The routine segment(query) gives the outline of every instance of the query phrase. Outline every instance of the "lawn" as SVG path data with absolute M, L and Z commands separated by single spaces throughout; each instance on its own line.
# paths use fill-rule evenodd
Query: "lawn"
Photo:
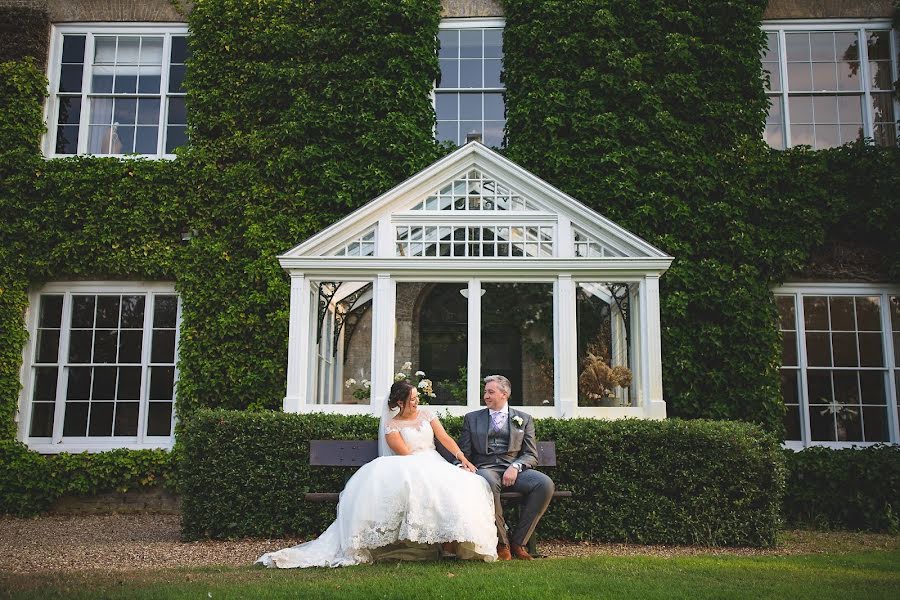
M 658 556 L 598 556 L 490 564 L 455 562 L 378 564 L 331 570 L 322 569 L 277 571 L 251 567 L 175 569 L 99 573 L 89 572 L 1 576 L 1 597 L 45 599 L 60 598 L 207 598 L 310 598 L 370 599 L 375 598 L 442 598 L 461 600 L 484 598 L 627 598 L 631 600 L 646 598 L 764 598 L 817 599 L 828 598 L 876 600 L 900 598 L 900 549 L 893 549 L 789 555 L 738 556 L 734 555 Z

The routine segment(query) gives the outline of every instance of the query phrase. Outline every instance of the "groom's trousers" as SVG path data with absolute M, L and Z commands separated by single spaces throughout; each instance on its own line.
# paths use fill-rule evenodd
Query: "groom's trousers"
M 555 487 L 553 481 L 545 474 L 532 469 L 526 469 L 518 474 L 515 484 L 507 489 L 502 487 L 502 476 L 509 465 L 498 464 L 478 468 L 476 473 L 487 480 L 494 494 L 495 514 L 499 542 L 506 545 L 511 543 L 522 546 L 526 546 L 538 522 L 548 507 L 553 495 Z M 510 491 L 524 494 L 520 508 L 518 521 L 513 531 L 508 534 L 500 500 L 500 491 Z

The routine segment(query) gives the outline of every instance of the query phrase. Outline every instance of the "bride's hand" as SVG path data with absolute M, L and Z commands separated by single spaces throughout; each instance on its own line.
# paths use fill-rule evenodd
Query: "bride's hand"
M 461 467 L 466 470 L 472 473 L 475 473 L 477 469 L 469 460 L 463 457 L 461 461 Z

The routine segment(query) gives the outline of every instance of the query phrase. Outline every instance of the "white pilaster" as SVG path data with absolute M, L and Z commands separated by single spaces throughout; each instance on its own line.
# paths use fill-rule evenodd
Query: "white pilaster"
M 480 391 L 481 369 L 481 286 L 479 280 L 470 279 L 468 283 L 468 304 L 467 337 L 468 341 L 467 360 L 467 381 L 466 394 L 467 400 L 466 404 L 469 409 L 476 409 L 480 407 L 481 395 Z
M 577 412 L 578 380 L 577 349 L 577 332 L 575 286 L 571 274 L 560 274 L 555 284 L 554 302 L 555 324 L 554 330 L 555 360 L 554 378 L 557 391 L 556 403 L 558 417 L 575 417 Z
M 557 230 L 556 249 L 555 256 L 559 257 L 568 258 L 574 257 L 574 236 L 571 221 L 567 216 L 560 214 L 558 217 Z
M 370 408 L 373 415 L 381 415 L 384 404 L 387 400 L 390 388 L 393 382 L 396 323 L 395 316 L 396 282 L 386 273 L 378 273 L 373 284 L 373 315 L 371 369 L 371 404 Z
M 639 344 L 642 350 L 640 358 L 641 396 L 641 402 L 647 417 L 661 419 L 666 417 L 666 407 L 663 399 L 662 382 L 660 308 L 659 293 L 659 275 L 649 275 L 642 278 L 638 307 L 640 316 L 639 331 Z
M 291 273 L 288 360 L 287 367 L 287 384 L 286 395 L 283 401 L 283 412 L 294 413 L 302 412 L 307 407 L 308 371 L 307 367 L 309 356 L 311 330 L 315 332 L 314 324 L 310 322 L 310 303 L 309 280 L 301 273 Z
M 381 257 L 391 257 L 395 255 L 393 234 L 390 216 L 384 216 L 378 222 L 376 232 L 376 256 Z

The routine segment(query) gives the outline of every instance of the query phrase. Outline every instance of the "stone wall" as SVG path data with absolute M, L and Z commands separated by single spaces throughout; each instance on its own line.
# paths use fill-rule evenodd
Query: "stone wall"
M 892 0 L 769 0 L 768 6 L 764 14 L 764 19 L 808 19 L 831 18 L 872 18 L 891 17 L 893 13 Z
M 180 513 L 180 498 L 160 485 L 155 487 L 132 490 L 125 492 L 114 492 L 99 494 L 95 496 L 66 496 L 59 499 L 50 506 L 49 513 L 54 514 L 95 514 L 118 513 L 148 513 L 146 512 L 173 514 Z

